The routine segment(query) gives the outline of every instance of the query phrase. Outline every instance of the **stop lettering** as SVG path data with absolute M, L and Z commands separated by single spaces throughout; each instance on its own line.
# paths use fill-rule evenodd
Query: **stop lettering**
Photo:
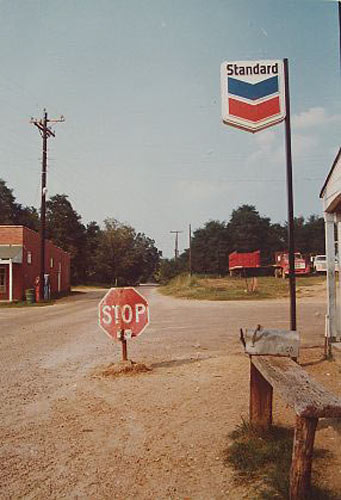
M 146 307 L 143 303 L 139 303 L 134 306 L 125 303 L 123 306 L 117 305 L 104 305 L 102 309 L 103 317 L 103 322 L 105 325 L 109 325 L 113 322 L 120 325 L 129 325 L 133 322 L 139 323 L 143 318 L 146 311 Z
M 99 326 L 104 330 L 106 334 L 115 339 L 120 339 L 123 330 L 130 337 L 135 337 L 141 334 L 149 323 L 149 309 L 147 300 L 138 292 L 133 288 L 111 288 L 99 303 Z

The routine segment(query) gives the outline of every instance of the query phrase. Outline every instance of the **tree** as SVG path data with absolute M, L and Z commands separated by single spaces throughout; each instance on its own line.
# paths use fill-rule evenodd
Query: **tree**
M 98 280 L 97 259 L 97 254 L 98 248 L 100 244 L 102 232 L 99 226 L 96 221 L 92 221 L 86 225 L 86 280 L 93 281 L 93 282 Z
M 259 213 L 253 205 L 243 205 L 233 211 L 230 221 L 227 227 L 231 238 L 233 242 L 233 250 L 241 252 L 251 252 L 257 250 L 261 250 L 261 255 L 265 262 L 271 261 L 274 251 L 281 249 L 285 243 L 283 239 L 284 236 L 280 230 L 278 225 L 272 226 L 269 218 L 260 216 Z
M 160 258 L 160 253 L 156 248 L 153 240 L 140 233 L 136 234 L 135 229 L 127 224 L 124 224 L 113 218 L 109 218 L 104 221 L 104 230 L 102 231 L 97 253 L 97 273 L 101 281 L 111 283 L 119 286 L 136 284 L 141 280 L 146 280 L 155 272 L 158 266 Z
M 33 230 L 38 232 L 40 228 L 40 219 L 39 214 L 36 208 L 32 206 L 28 207 L 29 206 L 23 206 L 20 204 L 16 204 L 15 214 L 13 219 L 15 224 L 19 224 L 27 227 Z
M 4 180 L 0 179 L 0 224 L 14 224 L 14 218 L 16 211 L 16 207 L 15 198 L 13 194 L 13 190 L 8 188 Z
M 23 225 L 37 231 L 39 230 L 39 215 L 37 210 L 33 207 L 26 207 L 17 203 L 13 194 L 13 190 L 8 188 L 4 180 L 0 179 L 0 224 L 12 224 Z
M 305 227 L 305 241 L 309 242 L 308 251 L 307 253 L 318 254 L 325 254 L 325 235 L 324 218 L 316 215 L 312 215 L 306 220 Z
M 325 248 L 324 225 L 324 219 L 316 215 L 311 215 L 306 221 L 303 215 L 294 219 L 294 228 L 295 250 L 307 255 L 310 254 L 325 254 Z
M 154 273 L 155 273 L 159 265 L 162 252 L 155 247 L 155 241 L 147 236 L 143 233 L 137 233 L 135 240 L 135 264 L 133 268 L 134 275 L 139 275 L 139 281 L 145 282 L 154 277 Z
M 74 284 L 79 283 L 84 281 L 86 276 L 86 259 L 87 255 L 86 240 L 86 230 L 84 226 L 81 222 L 81 217 L 73 208 L 66 194 L 61 195 L 57 194 L 49 199 L 46 204 L 46 215 L 47 237 L 51 239 L 56 245 L 70 253 L 71 257 L 71 282 Z
M 187 271 L 188 271 L 188 264 L 186 267 L 186 262 L 188 263 L 185 258 L 182 258 L 183 255 L 187 255 L 185 251 L 178 260 L 173 259 L 169 259 L 165 258 L 161 259 L 157 274 L 156 280 L 161 283 L 164 284 L 168 282 L 173 278 L 178 275 Z
M 220 222 L 216 220 L 213 220 L 206 223 L 203 228 L 196 230 L 193 235 L 192 242 L 192 268 L 194 272 L 201 273 L 209 273 L 226 274 L 228 267 L 228 255 L 231 250 L 231 241 L 229 233 L 224 222 Z M 180 259 L 184 259 L 183 254 Z M 185 258 L 187 259 L 187 253 Z
M 142 233 L 136 233 L 135 229 L 114 219 L 106 219 L 104 230 L 93 220 L 85 227 L 81 221 L 81 217 L 73 208 L 66 194 L 57 194 L 49 199 L 46 204 L 46 237 L 50 239 L 58 246 L 69 253 L 71 257 L 71 283 L 75 284 L 86 281 L 100 281 L 112 283 L 130 284 L 151 278 L 158 268 L 161 256 L 161 252 L 155 247 L 155 242 Z M 0 224 L 20 224 L 38 231 L 40 224 L 38 211 L 33 207 L 27 207 L 17 203 L 13 194 L 13 190 L 7 187 L 5 182 L 0 178 Z

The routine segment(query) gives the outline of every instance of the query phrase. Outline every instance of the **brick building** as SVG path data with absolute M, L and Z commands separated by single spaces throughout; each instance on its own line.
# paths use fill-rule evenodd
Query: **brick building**
M 10 301 L 23 299 L 25 295 L 25 289 L 34 288 L 36 279 L 40 272 L 40 238 L 39 234 L 32 230 L 20 225 L 0 225 L 0 300 Z M 51 295 L 56 295 L 69 291 L 70 287 L 70 255 L 55 245 L 50 241 L 46 239 L 45 262 L 45 273 L 49 275 Z

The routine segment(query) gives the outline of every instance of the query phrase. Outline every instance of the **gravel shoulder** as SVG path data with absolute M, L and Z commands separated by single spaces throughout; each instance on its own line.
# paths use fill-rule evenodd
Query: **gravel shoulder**
M 242 302 L 230 303 L 187 301 L 161 296 L 155 288 L 141 290 L 150 300 L 152 324 L 141 337 L 129 343 L 128 354 L 131 359 L 148 364 L 153 370 L 132 376 L 106 377 L 100 375 L 102 368 L 120 360 L 120 346 L 108 339 L 97 326 L 97 304 L 106 291 L 87 291 L 61 301 L 53 306 L 33 309 L 1 309 L 0 313 L 1 441 L 1 498 L 56 498 L 193 499 L 254 498 L 254 490 L 251 485 L 235 486 L 232 471 L 224 462 L 224 454 L 229 442 L 228 435 L 248 412 L 248 359 L 241 352 L 238 337 L 238 327 L 261 324 L 287 328 L 288 315 L 287 304 L 282 301 Z M 302 360 L 310 372 L 336 393 L 341 395 L 340 364 L 321 360 L 325 309 L 323 300 L 304 300 L 299 306 L 299 323 L 303 341 Z M 324 466 L 324 481 L 341 493 L 340 425 L 335 421 L 321 421 L 316 446 L 329 450 L 331 454 Z M 276 398 L 274 418 L 277 423 L 291 424 L 294 417 Z

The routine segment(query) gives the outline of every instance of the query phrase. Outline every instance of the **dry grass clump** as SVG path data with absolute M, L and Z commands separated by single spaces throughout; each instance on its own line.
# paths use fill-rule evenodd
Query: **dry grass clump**
M 113 378 L 121 376 L 130 376 L 137 375 L 141 373 L 145 373 L 150 371 L 153 369 L 143 363 L 139 363 L 131 361 L 124 361 L 126 362 L 112 363 L 105 368 L 97 369 L 94 374 L 95 376 L 100 377 Z

